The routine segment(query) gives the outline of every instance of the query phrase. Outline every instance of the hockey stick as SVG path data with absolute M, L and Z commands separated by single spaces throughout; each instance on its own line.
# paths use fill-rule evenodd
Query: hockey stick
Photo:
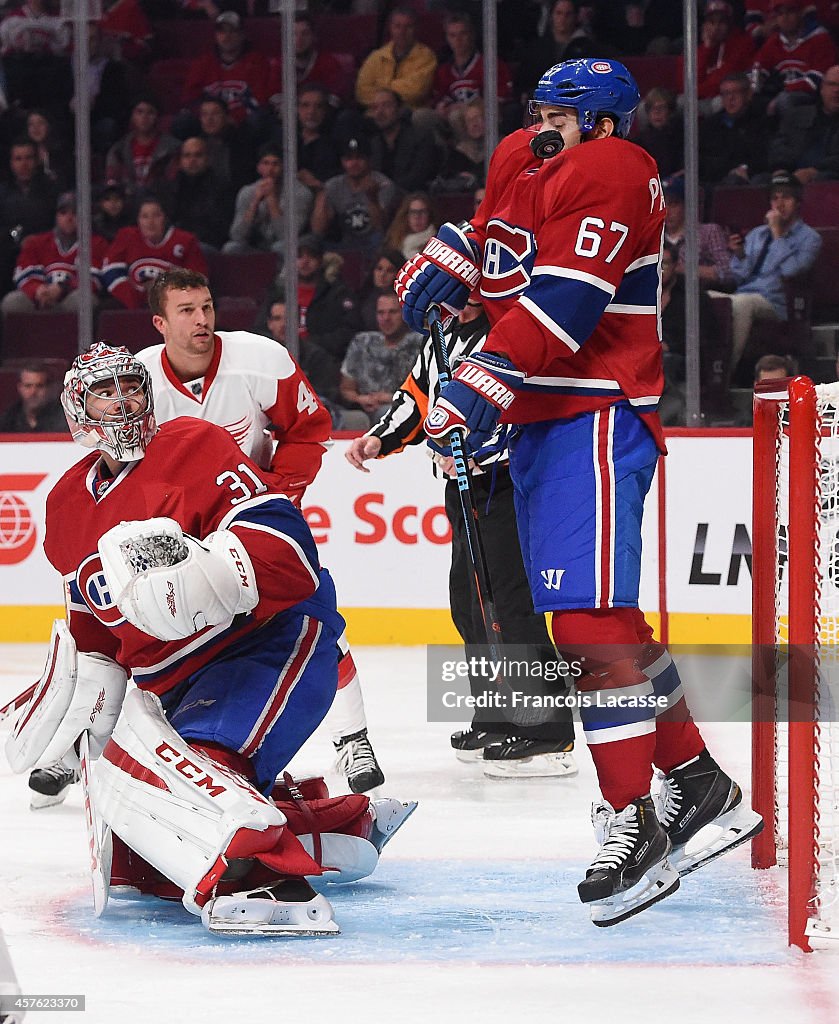
M 452 451 L 464 526 L 473 572 L 475 585 L 491 658 L 500 665 L 501 661 L 501 646 L 503 641 L 479 527 L 479 513 L 469 470 L 464 437 L 461 430 L 453 430 L 449 436 L 449 441 Z M 438 375 L 441 388 L 451 381 L 451 371 L 439 305 L 431 305 L 428 310 L 427 318 Z
M 79 739 L 79 750 L 80 772 L 84 798 L 85 821 L 87 830 L 90 861 L 90 867 L 95 917 L 101 917 L 108 904 L 113 844 L 110 825 L 102 829 L 93 801 L 90 784 L 90 769 L 89 734 L 85 729 Z
M 31 697 L 39 683 L 32 683 L 26 690 L 19 694 L 11 701 L 2 707 L 0 707 L 0 723 L 16 711 L 20 709 Z
M 14 1006 L 16 999 L 22 995 L 11 958 L 2 931 L 0 931 L 0 1024 L 21 1024 L 25 1016 L 25 1009 L 19 1009 Z

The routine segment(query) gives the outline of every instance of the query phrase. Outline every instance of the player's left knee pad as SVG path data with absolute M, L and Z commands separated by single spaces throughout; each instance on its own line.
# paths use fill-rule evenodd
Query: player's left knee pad
M 137 689 L 126 697 L 123 713 L 111 739 L 94 768 L 91 780 L 92 796 L 98 812 L 119 838 L 184 891 L 183 903 L 190 912 L 199 914 L 233 861 L 262 860 L 280 873 L 292 875 L 320 874 L 320 869 L 286 827 L 286 819 L 278 807 L 241 777 L 190 746 L 169 724 L 155 695 Z

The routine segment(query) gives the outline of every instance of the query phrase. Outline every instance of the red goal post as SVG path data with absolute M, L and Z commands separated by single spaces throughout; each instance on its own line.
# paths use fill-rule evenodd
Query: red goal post
M 839 726 L 836 722 L 839 687 L 839 384 L 815 385 L 804 376 L 788 382 L 766 382 L 773 390 L 757 390 L 754 403 L 753 523 L 752 544 L 753 600 L 752 633 L 753 700 L 752 729 L 753 805 L 766 821 L 764 831 L 752 841 L 752 867 L 767 868 L 787 859 L 789 941 L 807 951 L 839 937 Z

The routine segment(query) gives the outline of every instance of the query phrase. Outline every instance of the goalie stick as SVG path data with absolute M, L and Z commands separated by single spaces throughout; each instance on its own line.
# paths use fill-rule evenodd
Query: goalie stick
M 80 773 L 84 798 L 85 821 L 87 830 L 91 880 L 93 892 L 94 913 L 96 917 L 102 916 L 108 904 L 113 844 L 110 826 L 106 825 L 102 827 L 101 821 L 96 812 L 90 785 L 90 769 L 89 735 L 87 729 L 80 734 L 79 749 Z
M 12 1005 L 16 997 L 20 996 L 21 992 L 10 956 L 2 931 L 0 929 L 0 1024 L 19 1024 L 23 1021 L 25 1014 L 25 1009 L 13 1009 Z
M 500 665 L 503 640 L 489 575 L 485 552 L 480 533 L 478 508 L 468 466 L 464 435 L 461 430 L 453 430 L 449 436 L 454 464 L 464 526 L 478 599 L 491 659 Z M 441 389 L 451 381 L 451 370 L 439 305 L 431 305 L 426 315 Z

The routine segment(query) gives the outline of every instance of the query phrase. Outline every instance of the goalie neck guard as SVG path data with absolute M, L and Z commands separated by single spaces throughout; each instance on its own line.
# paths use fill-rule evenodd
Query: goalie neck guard
M 625 66 L 613 60 L 588 58 L 562 62 L 548 69 L 541 77 L 534 91 L 530 106 L 530 113 L 538 113 L 539 105 L 570 107 L 578 112 L 580 132 L 592 131 L 599 116 L 611 115 L 616 120 L 615 133 L 620 138 L 627 138 L 640 98 L 638 88 L 632 76 Z
M 153 397 L 150 378 L 145 365 L 131 354 L 127 348 L 110 346 L 103 342 L 97 342 L 76 358 L 65 376 L 61 401 L 73 439 L 83 446 L 101 451 L 119 462 L 130 462 L 140 460 L 158 428 L 153 413 Z M 89 410 L 89 399 L 103 397 L 94 390 L 98 387 L 107 392 L 110 403 L 100 418 Z

